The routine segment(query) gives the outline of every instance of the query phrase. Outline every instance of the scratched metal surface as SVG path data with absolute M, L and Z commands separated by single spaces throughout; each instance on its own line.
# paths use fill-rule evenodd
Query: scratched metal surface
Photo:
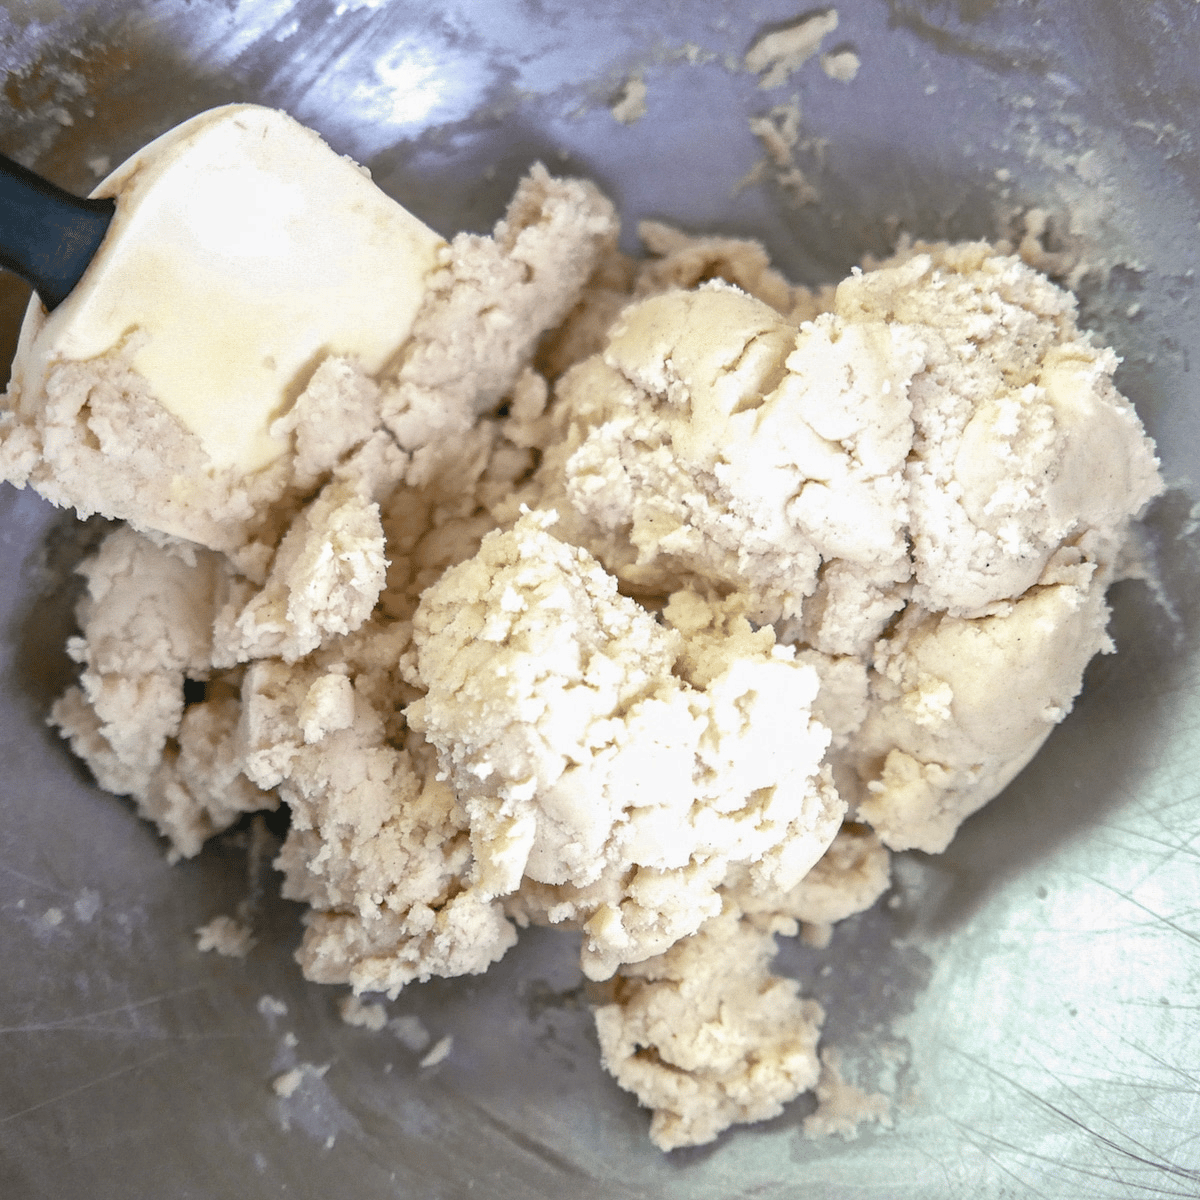
M 125 803 L 99 793 L 42 722 L 66 677 L 71 592 L 65 572 L 87 536 L 28 494 L 0 491 L 0 1197 L 129 1197 L 626 1197 L 1127 1197 L 1200 1195 L 1200 684 L 1197 649 L 1200 579 L 1190 502 L 1199 480 L 1200 410 L 1188 366 L 1200 345 L 1193 281 L 1200 160 L 1192 133 L 1200 91 L 1200 10 L 1184 0 L 843 0 L 834 43 L 854 46 L 863 68 L 850 85 L 829 80 L 813 61 L 773 93 L 732 67 L 758 33 L 805 10 L 784 0 L 731 2 L 448 0 L 437 7 L 369 0 L 208 4 L 31 0 L 0 9 L 0 148 L 78 189 L 157 132 L 211 104 L 244 98 L 282 105 L 373 168 L 380 183 L 443 232 L 487 226 L 532 159 L 597 177 L 631 220 L 646 215 L 761 237 L 793 276 L 832 278 L 899 229 L 927 236 L 994 234 L 1006 205 L 1035 204 L 1101 268 L 1082 281 L 1087 319 L 1126 356 L 1120 379 L 1158 440 L 1173 492 L 1150 521 L 1159 585 L 1123 584 L 1115 597 L 1118 655 L 1093 664 L 1082 700 L 1031 767 L 938 858 L 903 857 L 889 903 L 841 927 L 827 952 L 786 946 L 780 958 L 830 1010 L 827 1034 L 859 1081 L 896 1085 L 896 1126 L 847 1143 L 804 1140 L 805 1100 L 772 1123 L 731 1133 L 709 1148 L 662 1157 L 645 1141 L 646 1116 L 600 1071 L 568 938 L 532 935 L 487 977 L 415 987 L 389 1007 L 455 1039 L 448 1059 L 429 1069 L 391 1032 L 374 1035 L 338 1021 L 333 990 L 302 983 L 289 957 L 298 933 L 296 909 L 270 896 L 270 869 L 242 835 L 220 838 L 196 861 L 173 867 Z M 761 154 L 746 120 L 795 95 L 816 143 L 797 153 L 820 199 L 797 209 L 770 179 L 744 183 Z M 191 931 L 250 897 L 259 944 L 242 963 L 197 954 Z M 638 72 L 647 84 L 648 116 L 626 128 L 608 111 L 624 80 Z M 303 1061 L 328 1069 L 282 1100 L 270 1080 Z M 7 280 L 0 287 L 8 346 L 24 296 Z

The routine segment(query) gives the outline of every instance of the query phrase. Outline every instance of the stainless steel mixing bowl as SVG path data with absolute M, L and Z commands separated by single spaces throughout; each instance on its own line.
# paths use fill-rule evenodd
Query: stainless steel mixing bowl
M 1157 439 L 1172 491 L 1148 522 L 1154 577 L 1116 588 L 1114 630 L 1121 653 L 1095 662 L 1076 710 L 1030 767 L 937 858 L 901 855 L 889 901 L 840 927 L 827 951 L 785 945 L 780 960 L 829 1011 L 826 1033 L 855 1081 L 896 1090 L 895 1128 L 816 1143 L 803 1137 L 804 1098 L 767 1125 L 734 1130 L 709 1147 L 662 1156 L 646 1140 L 647 1115 L 600 1070 L 570 937 L 534 932 L 487 976 L 413 987 L 388 1008 L 454 1040 L 443 1063 L 425 1069 L 394 1028 L 375 1035 L 337 1018 L 338 990 L 304 983 L 292 961 L 299 912 L 273 895 L 269 833 L 222 836 L 195 861 L 170 867 L 157 837 L 122 801 L 100 793 L 43 721 L 49 701 L 69 676 L 70 568 L 89 534 L 29 494 L 0 490 L 4 632 L 0 689 L 0 1197 L 110 1197 L 681 1197 L 1119 1197 L 1200 1195 L 1200 721 L 1195 519 L 1200 415 L 1189 366 L 1200 353 L 1200 305 L 1196 305 L 1200 8 L 1190 0 L 845 0 L 828 47 L 852 47 L 862 67 L 851 83 L 827 77 L 816 58 L 769 92 L 737 65 L 754 38 L 806 11 L 786 0 L 614 0 L 448 0 L 436 6 L 378 0 L 138 0 L 12 0 L 0 12 L 0 149 L 79 191 L 153 135 L 212 103 L 248 99 L 282 106 L 371 167 L 382 186 L 443 232 L 488 226 L 531 161 L 595 177 L 621 205 L 632 249 L 639 217 L 760 237 L 793 277 L 828 280 L 898 236 L 994 236 L 1042 209 L 1050 247 L 1069 252 L 1087 323 L 1124 355 L 1120 381 Z M 794 99 L 804 117 L 795 159 L 817 196 L 803 204 L 767 169 L 748 121 Z M 193 929 L 247 903 L 259 942 L 244 962 L 197 953 Z M 632 76 L 646 82 L 647 115 L 625 126 L 609 108 Z M 276 1096 L 271 1080 L 298 1063 L 314 1064 L 292 1097 Z M 3 328 L 11 340 L 24 295 L 5 279 Z

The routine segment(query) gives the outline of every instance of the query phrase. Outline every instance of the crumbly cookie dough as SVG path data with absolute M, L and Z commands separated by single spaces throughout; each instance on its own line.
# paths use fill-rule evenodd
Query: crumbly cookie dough
M 1130 522 L 1161 487 L 1152 445 L 1110 379 L 1117 360 L 1076 328 L 1074 300 L 1018 259 L 983 244 L 925 246 L 819 293 L 786 284 L 755 245 L 645 226 L 646 262 L 620 255 L 612 206 L 592 187 L 533 171 L 492 237 L 460 235 L 443 252 L 399 363 L 374 378 L 347 359 L 328 358 L 274 431 L 292 446 L 257 498 L 215 510 L 209 546 L 118 525 L 81 569 L 88 584 L 70 651 L 82 670 L 51 716 L 106 789 L 130 796 L 181 857 L 248 811 L 287 804 L 291 824 L 278 859 L 285 895 L 308 905 L 299 962 L 308 979 L 393 995 L 415 980 L 485 971 L 534 921 L 579 929 L 583 972 L 602 989 L 594 1012 L 605 1066 L 654 1113 L 650 1136 L 664 1149 L 709 1141 L 732 1123 L 764 1119 L 821 1081 L 819 1008 L 769 969 L 777 936 L 827 940 L 831 924 L 872 905 L 888 887 L 890 850 L 943 850 L 961 821 L 1005 786 L 1070 708 L 1089 657 L 1107 650 L 1105 588 L 1119 575 Z M 8 416 L 0 458 L 6 477 L 60 495 L 35 451 L 38 437 L 93 448 L 87 422 L 142 395 L 126 364 L 72 363 L 40 425 Z

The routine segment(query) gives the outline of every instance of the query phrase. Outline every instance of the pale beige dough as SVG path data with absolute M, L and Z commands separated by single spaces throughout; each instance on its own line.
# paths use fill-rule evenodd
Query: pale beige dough
M 718 886 L 732 866 L 742 862 L 758 881 L 784 890 L 800 882 L 836 834 L 844 809 L 819 768 L 830 734 L 809 716 L 818 676 L 768 635 L 754 639 L 745 625 L 736 651 L 722 656 L 724 636 L 711 633 L 701 670 L 694 669 L 680 637 L 616 591 L 616 582 L 588 553 L 552 537 L 549 518 L 528 514 L 506 533 L 488 534 L 475 558 L 452 569 L 424 595 L 414 618 L 417 681 L 428 691 L 409 708 L 409 724 L 436 745 L 442 768 L 470 820 L 474 887 L 486 898 L 516 893 L 525 877 L 534 885 L 518 912 L 583 926 L 583 970 L 594 978 L 606 978 L 618 965 L 660 954 L 720 909 Z M 716 671 L 702 669 L 724 656 Z
M 228 915 L 219 915 L 196 930 L 197 948 L 200 952 L 215 952 L 225 957 L 244 958 L 254 946 L 256 940 L 250 927 Z
M 461 235 L 440 252 L 403 353 L 374 377 L 348 359 L 326 358 L 273 430 L 292 453 L 249 480 L 205 472 L 195 439 L 158 409 L 120 353 L 56 368 L 43 411 L 0 420 L 0 466 L 10 480 L 103 512 L 105 487 L 170 504 L 173 475 L 201 472 L 203 546 L 118 525 L 81 569 L 87 585 L 70 651 L 82 670 L 51 716 L 106 789 L 131 796 L 180 857 L 249 811 L 287 804 L 291 823 L 277 860 L 286 896 L 307 905 L 299 962 L 308 979 L 393 995 L 416 980 L 485 971 L 532 921 L 578 929 L 582 971 L 604 991 L 595 1018 L 606 1067 L 654 1113 L 650 1135 L 663 1148 L 708 1142 L 731 1123 L 767 1118 L 800 1092 L 817 1087 L 827 1129 L 850 1092 L 817 1057 L 821 1010 L 769 970 L 777 935 L 827 943 L 833 924 L 872 905 L 890 884 L 890 849 L 942 850 L 962 821 L 1012 779 L 1071 706 L 1088 659 L 1110 648 L 1104 592 L 1118 573 L 1130 523 L 1161 487 L 1152 446 L 1110 380 L 1116 359 L 1077 330 L 1073 299 L 1021 262 L 982 245 L 913 247 L 897 260 L 818 292 L 789 285 L 755 244 L 643 225 L 644 262 L 619 253 L 613 208 L 591 185 L 553 179 L 539 167 L 523 183 L 493 236 Z M 831 17 L 754 51 L 766 84 L 815 51 Z M 348 1000 L 345 1019 L 376 1028 L 384 1011 Z
M 700 931 L 657 958 L 622 970 L 612 989 L 612 1000 L 596 1008 L 596 1026 L 604 1061 L 619 1083 L 655 1111 L 649 1136 L 663 1150 L 708 1142 L 732 1123 L 765 1120 L 781 1112 L 784 1103 L 816 1084 L 820 1075 L 816 1050 L 822 1011 L 815 1002 L 799 999 L 797 983 L 771 975 L 768 965 L 774 951 L 774 935 L 740 919 L 735 907 L 714 916 Z

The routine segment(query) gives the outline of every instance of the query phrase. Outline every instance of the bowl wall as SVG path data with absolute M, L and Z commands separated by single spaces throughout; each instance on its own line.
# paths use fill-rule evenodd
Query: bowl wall
M 829 281 L 905 233 L 922 238 L 1020 235 L 1029 209 L 1039 209 L 1080 293 L 1084 321 L 1124 356 L 1119 381 L 1157 440 L 1171 490 L 1147 522 L 1153 582 L 1123 582 L 1113 594 L 1118 655 L 1094 662 L 1077 709 L 1006 793 L 968 823 L 945 856 L 900 855 L 889 901 L 839 927 L 827 951 L 785 945 L 780 960 L 829 1011 L 826 1034 L 856 1081 L 897 1091 L 895 1127 L 847 1142 L 804 1139 L 805 1098 L 772 1123 L 732 1131 L 710 1147 L 663 1156 L 646 1139 L 647 1115 L 601 1071 L 570 937 L 535 931 L 487 976 L 413 987 L 388 1007 L 455 1041 L 444 1063 L 424 1070 L 401 1040 L 341 1023 L 337 990 L 304 983 L 290 956 L 299 936 L 299 910 L 275 896 L 269 839 L 242 828 L 177 867 L 127 803 L 101 793 L 44 722 L 48 704 L 70 677 L 71 566 L 94 533 L 26 493 L 0 488 L 0 963 L 0 1193 L 8 1200 L 42 1197 L 421 1197 L 557 1198 L 819 1196 L 829 1200 L 935 1200 L 940 1197 L 1193 1195 L 1200 1191 L 1200 658 L 1200 572 L 1192 507 L 1200 477 L 1200 410 L 1189 365 L 1200 358 L 1197 111 L 1200 107 L 1200 8 L 1184 0 L 844 0 L 826 48 L 852 48 L 862 66 L 851 83 L 829 78 L 815 58 L 772 91 L 739 67 L 754 38 L 798 15 L 785 0 L 640 0 L 586 6 L 566 0 L 450 0 L 438 6 L 364 0 L 97 3 L 30 0 L 0 8 L 0 149 L 80 192 L 149 138 L 210 105 L 244 99 L 283 107 L 371 168 L 378 183 L 441 232 L 489 228 L 531 162 L 595 178 L 620 205 L 631 250 L 640 218 L 761 238 L 784 271 L 800 281 Z M 794 158 L 816 195 L 803 204 L 768 166 L 748 122 L 784 105 L 802 114 Z M 244 962 L 197 954 L 194 928 L 248 900 L 259 944 Z M 0 277 L 0 354 L 8 361 L 26 290 Z M 624 125 L 609 111 L 631 77 L 646 83 L 646 116 Z M 302 1062 L 318 1067 L 289 1099 L 274 1094 L 271 1079 Z

